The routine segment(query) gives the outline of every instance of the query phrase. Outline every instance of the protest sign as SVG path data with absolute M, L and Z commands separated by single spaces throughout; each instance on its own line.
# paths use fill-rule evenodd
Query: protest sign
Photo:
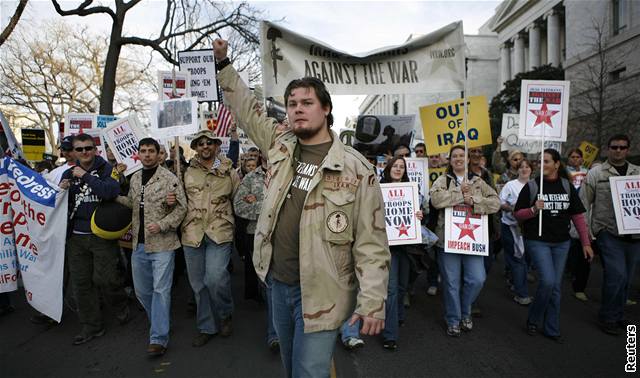
M 429 168 L 429 188 L 431 188 L 434 182 L 441 176 L 446 173 L 446 167 L 441 167 L 443 168 Z
M 118 117 L 111 115 L 97 115 L 96 122 L 96 126 L 99 130 L 100 129 L 106 128 L 108 123 L 112 122 L 118 119 Z
M 65 115 L 64 128 L 64 136 L 76 135 L 84 132 L 84 130 L 89 129 L 96 127 L 97 121 L 97 115 L 90 113 L 68 113 Z
M 16 291 L 18 279 L 22 278 L 27 302 L 38 311 L 59 322 L 62 314 L 62 297 L 64 257 L 67 220 L 67 192 L 50 185 L 41 175 L 11 158 L 5 157 L 0 162 L 0 200 L 3 206 L 0 212 L 0 235 L 2 246 L 0 250 L 0 292 Z
M 502 119 L 502 125 L 501 136 L 503 140 L 501 147 L 501 151 L 518 150 L 526 154 L 536 154 L 541 152 L 541 140 L 527 139 L 527 140 L 519 138 L 519 130 L 520 114 L 514 114 L 504 113 Z M 545 140 L 545 148 L 551 148 L 556 149 L 560 154 L 562 151 L 562 142 Z
M 304 77 L 315 77 L 323 81 L 332 95 L 405 93 L 418 94 L 446 91 L 462 91 L 464 86 L 464 39 L 461 21 L 452 23 L 429 34 L 413 38 L 402 45 L 382 48 L 359 54 L 351 54 L 336 49 L 322 42 L 299 34 L 273 23 L 262 21 L 260 33 L 262 65 L 263 70 L 262 79 L 266 97 L 280 97 L 290 81 Z
M 2 152 L 0 156 L 8 155 L 17 158 L 24 158 L 22 151 L 12 130 L 9 124 L 1 110 L 0 113 L 0 148 Z
M 210 101 L 218 101 L 218 97 L 216 77 L 216 70 L 213 50 L 194 50 L 190 51 L 182 51 L 178 52 L 178 58 L 180 71 L 185 72 L 189 72 L 191 77 L 190 86 L 190 96 L 196 98 L 199 102 Z
M 465 143 L 464 122 L 464 103 L 462 98 L 452 101 L 420 107 L 420 115 L 426 147 L 430 155 L 441 153 L 448 153 L 451 147 L 455 145 L 461 145 Z M 468 147 L 472 148 L 492 144 L 491 130 L 489 120 L 487 101 L 485 96 L 476 96 L 467 98 L 468 109 L 467 122 Z
M 384 201 L 386 230 L 388 239 L 390 245 L 418 244 L 422 242 L 421 229 L 420 221 L 416 217 L 415 213 L 420 210 L 420 206 L 418 190 L 418 185 L 413 182 L 404 182 L 400 183 L 390 183 L 380 184 Z
M 542 81 L 522 80 L 521 91 L 519 134 L 519 139 L 540 139 L 544 135 L 544 141 L 549 140 L 562 142 L 566 142 L 567 136 L 567 128 L 570 81 Z
M 424 197 L 428 196 L 428 179 L 429 175 L 428 162 L 428 158 L 405 158 L 407 174 L 410 180 L 417 183 L 420 192 Z
M 184 98 L 162 101 L 152 102 L 151 107 L 151 131 L 153 135 L 159 138 L 165 138 L 195 134 L 199 129 L 198 115 L 197 112 L 198 104 L 195 98 Z
M 489 242 L 488 215 L 474 214 L 472 207 L 464 205 L 445 208 L 445 244 L 444 248 L 445 252 L 450 253 L 483 256 L 488 256 Z
M 387 162 L 385 156 L 376 156 L 376 167 L 375 167 L 378 180 L 380 180 L 381 177 Z
M 592 144 L 586 141 L 582 141 L 578 148 L 583 152 L 583 161 L 584 159 L 583 165 L 588 169 L 598 156 L 599 148 Z
M 123 173 L 127 176 L 142 168 L 142 164 L 138 156 L 138 145 L 139 141 L 143 136 L 141 129 L 140 123 L 135 115 L 130 114 L 128 117 L 111 122 L 104 130 L 103 134 L 117 162 L 127 165 L 127 170 Z
M 413 138 L 414 130 L 415 115 L 364 115 L 358 117 L 355 134 L 355 141 L 353 147 L 365 156 L 386 155 L 393 155 L 393 151 L 400 145 L 410 146 Z
M 102 129 L 96 129 L 89 129 L 84 131 L 84 133 L 92 137 L 96 146 L 96 154 L 106 160 L 107 159 L 106 154 L 106 148 L 103 136 L 101 135 L 103 134 Z
M 191 96 L 190 87 L 190 73 L 187 71 L 176 71 L 175 73 L 171 71 L 158 71 L 158 81 L 159 99 L 160 101 Z M 173 92 L 173 87 L 175 81 L 175 95 Z
M 609 178 L 613 203 L 618 231 L 619 235 L 636 234 L 640 234 L 640 176 L 616 176 Z
M 43 160 L 43 155 L 45 151 L 45 131 L 42 129 L 21 129 L 22 139 L 22 147 L 24 155 L 26 160 L 35 161 L 39 161 Z

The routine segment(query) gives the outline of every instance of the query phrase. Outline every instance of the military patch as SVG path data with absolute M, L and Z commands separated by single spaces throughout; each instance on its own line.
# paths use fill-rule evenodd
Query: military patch
M 324 174 L 324 188 L 331 191 L 337 191 L 342 189 L 346 189 L 353 193 L 357 192 L 356 191 L 359 180 L 355 178 L 351 177 L 338 175 L 334 174 Z
M 340 233 L 346 230 L 349 220 L 345 212 L 337 210 L 331 213 L 327 218 L 327 226 L 331 232 L 336 233 Z

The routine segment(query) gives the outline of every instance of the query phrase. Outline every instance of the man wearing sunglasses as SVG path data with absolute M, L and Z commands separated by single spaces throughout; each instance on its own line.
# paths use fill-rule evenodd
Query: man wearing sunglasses
M 240 183 L 239 177 L 234 169 L 232 160 L 219 153 L 221 142 L 210 130 L 201 130 L 195 136 L 190 146 L 196 153 L 184 175 L 184 183 L 188 201 L 187 214 L 182 224 L 182 242 L 189 280 L 195 296 L 197 308 L 196 317 L 198 333 L 192 343 L 193 347 L 202 347 L 217 333 L 226 338 L 232 334 L 232 322 L 233 304 L 230 273 L 227 269 L 231 256 L 231 245 L 234 234 L 234 212 L 232 206 L 233 197 Z
M 227 57 L 227 42 L 218 38 L 214 43 L 214 54 L 217 61 L 218 79 L 226 100 L 246 133 L 261 151 L 267 151 L 270 164 L 262 209 L 256 226 L 253 260 L 257 275 L 271 287 L 272 318 L 280 343 L 281 357 L 286 377 L 308 377 L 329 376 L 332 356 L 339 328 L 347 319 L 351 325 L 362 323 L 361 333 L 371 335 L 379 334 L 384 326 L 385 306 L 390 259 L 384 219 L 384 205 L 381 191 L 373 166 L 355 149 L 345 146 L 330 128 L 333 123 L 331 96 L 321 80 L 309 77 L 291 81 L 286 88 L 284 96 L 290 128 L 279 133 L 276 119 L 270 118 L 240 78 Z
M 78 134 L 73 139 L 73 149 L 77 160 L 75 166 L 64 173 L 59 187 L 69 189 L 69 211 L 67 249 L 71 280 L 77 303 L 82 332 L 74 338 L 73 345 L 83 344 L 105 333 L 100 304 L 100 292 L 110 302 L 119 322 L 124 325 L 129 319 L 129 310 L 126 295 L 124 291 L 124 277 L 118 269 L 118 261 L 119 249 L 117 240 L 105 240 L 93 234 L 91 230 L 91 218 L 99 202 L 113 200 L 118 196 L 120 189 L 118 182 L 111 177 L 112 166 L 102 158 L 96 155 L 96 150 L 93 138 L 86 134 Z
M 601 306 L 598 316 L 601 330 L 610 335 L 620 335 L 627 326 L 624 316 L 624 307 L 627 300 L 627 289 L 633 277 L 633 271 L 638 259 L 637 255 L 640 250 L 640 234 L 626 235 L 619 235 L 615 215 L 609 181 L 609 177 L 640 175 L 640 167 L 632 164 L 627 161 L 630 145 L 630 139 L 627 135 L 619 134 L 610 138 L 608 142 L 608 160 L 589 171 L 580 189 L 580 196 L 587 210 L 591 234 L 595 236 L 599 249 L 604 271 Z

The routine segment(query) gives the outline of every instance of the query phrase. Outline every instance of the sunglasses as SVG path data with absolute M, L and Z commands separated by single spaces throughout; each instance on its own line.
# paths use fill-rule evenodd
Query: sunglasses
M 73 149 L 77 152 L 88 152 L 93 151 L 95 147 L 93 146 L 86 146 L 82 147 L 76 147 Z
M 614 150 L 626 150 L 630 147 L 628 146 L 619 146 L 615 145 L 613 146 L 609 146 L 609 149 Z
M 212 141 L 214 140 L 208 139 L 205 141 L 200 141 L 197 145 L 201 147 L 206 145 L 210 146 L 214 144 L 216 142 Z

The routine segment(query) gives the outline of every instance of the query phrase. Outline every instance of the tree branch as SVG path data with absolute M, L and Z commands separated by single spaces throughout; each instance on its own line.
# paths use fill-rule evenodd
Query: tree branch
M 62 9 L 58 1 L 59 0 L 52 0 L 56 12 L 62 16 L 76 15 L 81 16 L 86 16 L 94 14 L 98 14 L 102 13 L 107 14 L 111 17 L 114 22 L 116 21 L 116 15 L 111 8 L 104 6 L 95 6 L 91 8 L 87 7 L 92 4 L 94 0 L 86 0 L 75 9 L 65 10 Z
M 20 1 L 15 11 L 8 24 L 5 28 L 0 35 L 0 46 L 2 46 L 14 29 L 18 22 L 27 4 L 28 0 L 20 0 Z

